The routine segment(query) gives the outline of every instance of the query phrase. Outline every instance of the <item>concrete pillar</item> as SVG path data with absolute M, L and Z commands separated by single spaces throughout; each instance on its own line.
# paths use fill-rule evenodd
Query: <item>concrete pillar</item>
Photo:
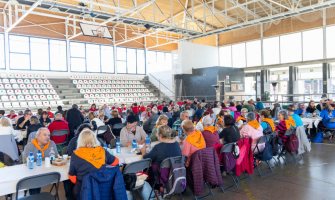
M 261 101 L 266 101 L 265 92 L 270 92 L 270 70 L 264 69 L 265 70 L 261 70 L 260 75 L 260 95 L 262 95 L 261 97 Z M 257 83 L 257 78 L 256 81 Z
M 323 74 L 322 72 L 323 78 L 323 91 L 324 95 L 326 93 L 331 93 L 332 91 L 332 87 L 331 89 L 332 85 L 331 72 L 332 74 L 331 69 L 331 65 L 327 63 L 322 63 L 322 70 Z
M 288 90 L 288 94 L 298 94 L 298 67 L 290 66 L 289 67 L 289 73 Z M 289 96 L 288 101 L 298 101 L 299 97 L 290 97 Z
M 256 95 L 256 99 L 261 97 L 261 74 L 260 72 L 256 72 L 255 74 L 256 88 L 255 86 Z

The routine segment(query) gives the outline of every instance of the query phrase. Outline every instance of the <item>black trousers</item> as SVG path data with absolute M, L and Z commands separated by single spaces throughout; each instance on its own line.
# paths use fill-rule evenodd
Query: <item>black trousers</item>
M 66 180 L 64 181 L 63 182 L 64 187 L 66 198 L 68 200 L 74 200 L 74 198 L 72 194 L 72 189 L 74 185 L 70 180 Z

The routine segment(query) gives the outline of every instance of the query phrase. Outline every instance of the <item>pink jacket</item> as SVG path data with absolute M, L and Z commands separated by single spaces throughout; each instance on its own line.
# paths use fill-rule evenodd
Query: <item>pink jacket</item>
M 188 156 L 188 161 L 187 159 L 186 167 L 188 167 L 191 160 L 192 154 L 199 150 L 200 149 L 196 147 L 188 142 L 189 141 L 184 140 L 183 145 L 182 151 L 182 155 L 184 155 Z M 206 144 L 205 147 L 206 149 Z
M 229 107 L 229 110 L 234 112 L 237 111 L 236 107 L 235 106 L 233 107 Z
M 241 140 L 243 138 L 251 137 L 253 139 L 252 141 L 252 145 L 251 149 L 254 150 L 255 147 L 259 138 L 263 136 L 263 128 L 260 126 L 256 129 L 249 125 L 245 125 L 240 131 Z M 262 143 L 258 145 L 259 150 L 262 152 L 265 146 L 265 143 Z M 256 147 L 255 152 L 258 152 Z

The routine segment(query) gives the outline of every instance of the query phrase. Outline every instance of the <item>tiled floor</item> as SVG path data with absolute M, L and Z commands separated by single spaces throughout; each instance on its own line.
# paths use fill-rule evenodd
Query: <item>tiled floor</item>
M 295 200 L 318 200 L 335 199 L 335 175 L 334 171 L 335 167 L 335 144 L 327 143 L 321 144 L 312 144 L 312 151 L 297 163 L 287 165 L 281 164 L 281 166 L 274 169 L 274 173 L 266 175 L 261 178 L 256 170 L 254 172 L 251 179 L 248 179 L 239 183 L 237 187 L 223 193 L 220 188 L 213 189 L 214 195 L 206 199 L 223 199 L 246 200 L 272 199 Z M 188 187 L 184 195 L 184 200 L 195 199 Z M 150 187 L 147 183 L 142 192 L 145 199 L 147 199 L 150 192 Z M 61 200 L 65 200 L 63 186 L 61 183 L 59 192 Z M 225 176 L 223 179 L 225 186 L 232 183 L 232 182 L 229 176 Z M 174 196 L 170 199 L 177 200 L 182 198 L 179 196 Z M 261 169 L 265 170 L 265 162 L 261 164 Z M 51 187 L 44 187 L 42 191 L 48 191 Z M 203 194 L 205 194 L 210 191 L 206 188 Z M 131 199 L 131 194 L 128 192 L 128 199 Z M 4 197 L 0 197 L 0 200 L 4 200 Z M 139 196 L 137 199 L 141 199 Z

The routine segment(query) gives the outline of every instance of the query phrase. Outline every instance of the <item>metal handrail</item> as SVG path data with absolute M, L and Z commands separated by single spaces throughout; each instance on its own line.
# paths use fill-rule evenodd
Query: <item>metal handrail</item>
M 159 82 L 159 84 L 163 86 L 173 94 L 176 94 L 173 92 L 166 86 L 158 79 L 155 77 L 150 73 L 147 73 L 155 79 L 155 80 Z M 160 88 L 159 87 L 159 89 L 160 89 Z

